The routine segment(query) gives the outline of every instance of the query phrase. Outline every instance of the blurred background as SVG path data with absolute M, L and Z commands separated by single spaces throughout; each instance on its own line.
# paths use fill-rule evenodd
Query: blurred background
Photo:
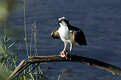
M 26 25 L 27 33 L 28 45 L 31 41 L 31 34 L 34 30 L 33 36 L 35 32 L 36 34 L 36 39 L 37 47 L 36 45 L 37 51 L 39 56 L 59 55 L 61 50 L 63 49 L 63 42 L 60 40 L 52 39 L 50 36 L 51 31 L 55 29 L 59 28 L 58 22 L 58 18 L 64 16 L 70 21 L 71 25 L 72 25 L 81 29 L 82 29 L 85 34 L 87 41 L 88 45 L 86 46 L 80 46 L 78 45 L 74 46 L 72 53 L 78 55 L 96 59 L 116 66 L 121 67 L 121 36 L 121 1 L 119 0 L 33 0 L 26 0 Z M 61 74 L 61 80 L 120 80 L 121 78 L 121 77 L 117 75 L 113 75 L 110 73 L 101 69 L 99 69 L 95 67 L 83 64 L 78 63 L 62 62 L 59 63 L 55 62 L 56 63 L 47 63 L 43 64 L 43 68 L 42 68 L 45 74 L 48 78 L 48 80 L 57 80 L 59 75 Z M 16 7 L 10 14 L 3 9 L 5 11 L 0 11 L 0 15 L 3 14 L 8 17 L 6 24 L 8 28 L 7 27 L 9 33 L 16 34 L 15 38 L 23 38 L 24 40 L 24 1 L 22 0 L 18 0 Z M 20 47 L 20 48 L 18 52 L 18 63 L 23 59 L 27 58 L 26 51 L 26 45 L 25 41 L 20 41 L 20 42 L 13 46 L 12 48 Z M 34 56 L 36 51 L 34 46 L 31 46 L 32 49 L 31 52 Z M 36 28 L 31 28 L 35 20 L 36 22 Z M 0 17 L 0 20 L 3 20 L 3 17 Z M 13 30 L 15 30 L 10 32 L 11 28 Z M 35 44 L 34 40 L 32 44 Z

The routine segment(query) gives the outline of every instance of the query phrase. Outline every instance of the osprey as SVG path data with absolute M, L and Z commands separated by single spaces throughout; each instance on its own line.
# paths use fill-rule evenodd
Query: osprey
M 62 17 L 58 19 L 58 22 L 60 26 L 59 29 L 57 29 L 51 32 L 51 37 L 57 39 L 61 38 L 60 39 L 64 42 L 64 48 L 60 53 L 61 57 L 66 57 L 67 59 L 67 55 L 68 53 L 66 49 L 69 42 L 70 44 L 70 50 L 69 55 L 71 55 L 73 46 L 75 44 L 83 45 L 87 45 L 87 44 L 84 33 L 83 33 L 81 29 L 71 26 L 68 20 L 66 19 L 64 18 L 66 17 Z

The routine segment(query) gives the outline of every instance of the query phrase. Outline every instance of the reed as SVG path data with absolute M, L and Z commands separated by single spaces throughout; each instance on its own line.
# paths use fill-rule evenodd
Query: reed
M 27 32 L 26 15 L 26 0 L 23 0 L 24 4 L 24 13 L 23 11 L 24 19 L 24 39 L 15 39 L 15 38 L 8 35 L 9 30 L 8 29 L 9 26 L 7 26 L 7 20 L 8 16 L 7 14 L 11 12 L 10 11 L 11 9 L 12 11 L 14 7 L 8 8 L 6 6 L 4 7 L 2 6 L 1 8 L 1 3 L 0 5 L 0 9 L 3 8 L 3 9 L 7 10 L 6 13 L 5 17 L 4 19 L 0 17 L 0 27 L 2 26 L 3 28 L 2 37 L 0 37 L 0 74 L 3 74 L 1 75 L 0 75 L 0 79 L 5 80 L 9 80 L 8 75 L 10 75 L 17 66 L 18 60 L 19 51 L 21 47 L 19 46 L 15 51 L 15 48 L 13 52 L 13 49 L 14 47 L 18 42 L 23 41 L 25 42 L 26 47 L 25 51 L 26 49 L 26 56 L 32 56 L 33 52 L 32 54 L 32 47 L 34 47 L 34 52 L 35 52 L 33 56 L 38 56 L 37 43 L 37 28 L 36 21 L 34 21 L 33 25 L 32 23 L 32 28 L 31 26 L 32 31 L 30 35 L 31 35 L 30 42 L 29 41 L 27 36 L 30 34 L 28 33 Z M 42 71 L 40 66 L 39 65 L 41 64 L 37 64 L 33 65 L 29 66 L 30 67 L 21 74 L 14 79 L 15 80 L 37 80 L 37 79 L 41 80 L 43 77 L 43 71 Z M 5 0 L 5 1 L 3 0 L 3 3 L 9 7 L 9 6 L 13 5 L 13 3 L 16 4 L 17 4 L 16 0 Z M 0 16 L 3 16 L 3 14 L 0 14 Z M 11 2 L 8 1 L 13 1 L 11 4 Z M 36 65 L 36 69 L 32 69 L 35 68 Z M 34 46 L 31 45 L 35 44 L 34 45 Z M 10 10 L 8 10 L 9 8 Z M 14 33 L 14 30 L 13 31 Z M 28 58 L 27 59 L 28 61 Z

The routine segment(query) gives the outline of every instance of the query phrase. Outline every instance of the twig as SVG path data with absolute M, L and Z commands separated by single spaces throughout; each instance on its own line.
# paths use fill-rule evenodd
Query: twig
M 36 64 L 38 65 L 34 66 L 34 68 L 28 73 L 30 73 L 36 69 L 37 66 L 38 68 L 39 63 Z
M 24 63 L 25 61 L 26 60 L 22 60 L 18 66 L 16 68 L 10 75 L 9 78 L 13 77 L 13 75 L 15 75 Z
M 17 76 L 31 64 L 32 63 L 25 63 L 25 64 L 20 66 L 17 70 L 16 72 L 16 69 L 10 74 L 9 79 L 13 79 Z

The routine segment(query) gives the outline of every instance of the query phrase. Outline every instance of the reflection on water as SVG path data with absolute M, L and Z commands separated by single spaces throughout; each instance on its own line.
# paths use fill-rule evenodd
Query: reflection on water
M 84 56 L 100 60 L 120 67 L 121 63 L 120 64 L 121 58 L 121 1 L 119 0 L 71 0 L 73 1 L 67 0 L 35 0 L 33 3 L 33 0 L 26 0 L 26 11 L 27 29 L 28 37 L 30 40 L 31 31 L 30 27 L 36 19 L 38 28 L 37 35 L 37 48 L 40 56 L 41 55 L 57 55 L 63 48 L 63 43 L 61 40 L 57 40 L 50 38 L 50 34 L 52 30 L 59 27 L 59 25 L 57 25 L 57 20 L 58 18 L 63 16 L 67 17 L 70 21 L 72 25 L 81 28 L 84 32 L 85 33 L 87 40 L 88 44 L 89 45 L 80 47 L 79 45 L 76 45 L 73 50 L 73 53 Z M 53 80 L 57 79 L 60 74 L 62 74 L 62 80 L 66 79 L 73 80 L 80 80 L 78 79 L 87 80 L 119 80 L 121 77 L 117 75 L 113 75 L 110 73 L 100 69 L 98 69 L 94 67 L 85 65 L 86 64 L 74 63 L 68 63 L 63 62 L 65 63 L 48 63 L 47 65 L 52 67 L 53 68 L 44 72 L 48 76 L 49 80 Z M 23 29 L 23 3 L 21 0 L 20 5 L 20 10 L 18 10 L 10 19 L 12 20 L 8 23 L 16 25 L 19 28 Z M 18 44 L 22 46 L 19 52 L 19 54 L 20 60 L 25 58 L 26 57 L 25 44 L 22 43 Z M 34 48 L 32 52 L 34 53 Z

